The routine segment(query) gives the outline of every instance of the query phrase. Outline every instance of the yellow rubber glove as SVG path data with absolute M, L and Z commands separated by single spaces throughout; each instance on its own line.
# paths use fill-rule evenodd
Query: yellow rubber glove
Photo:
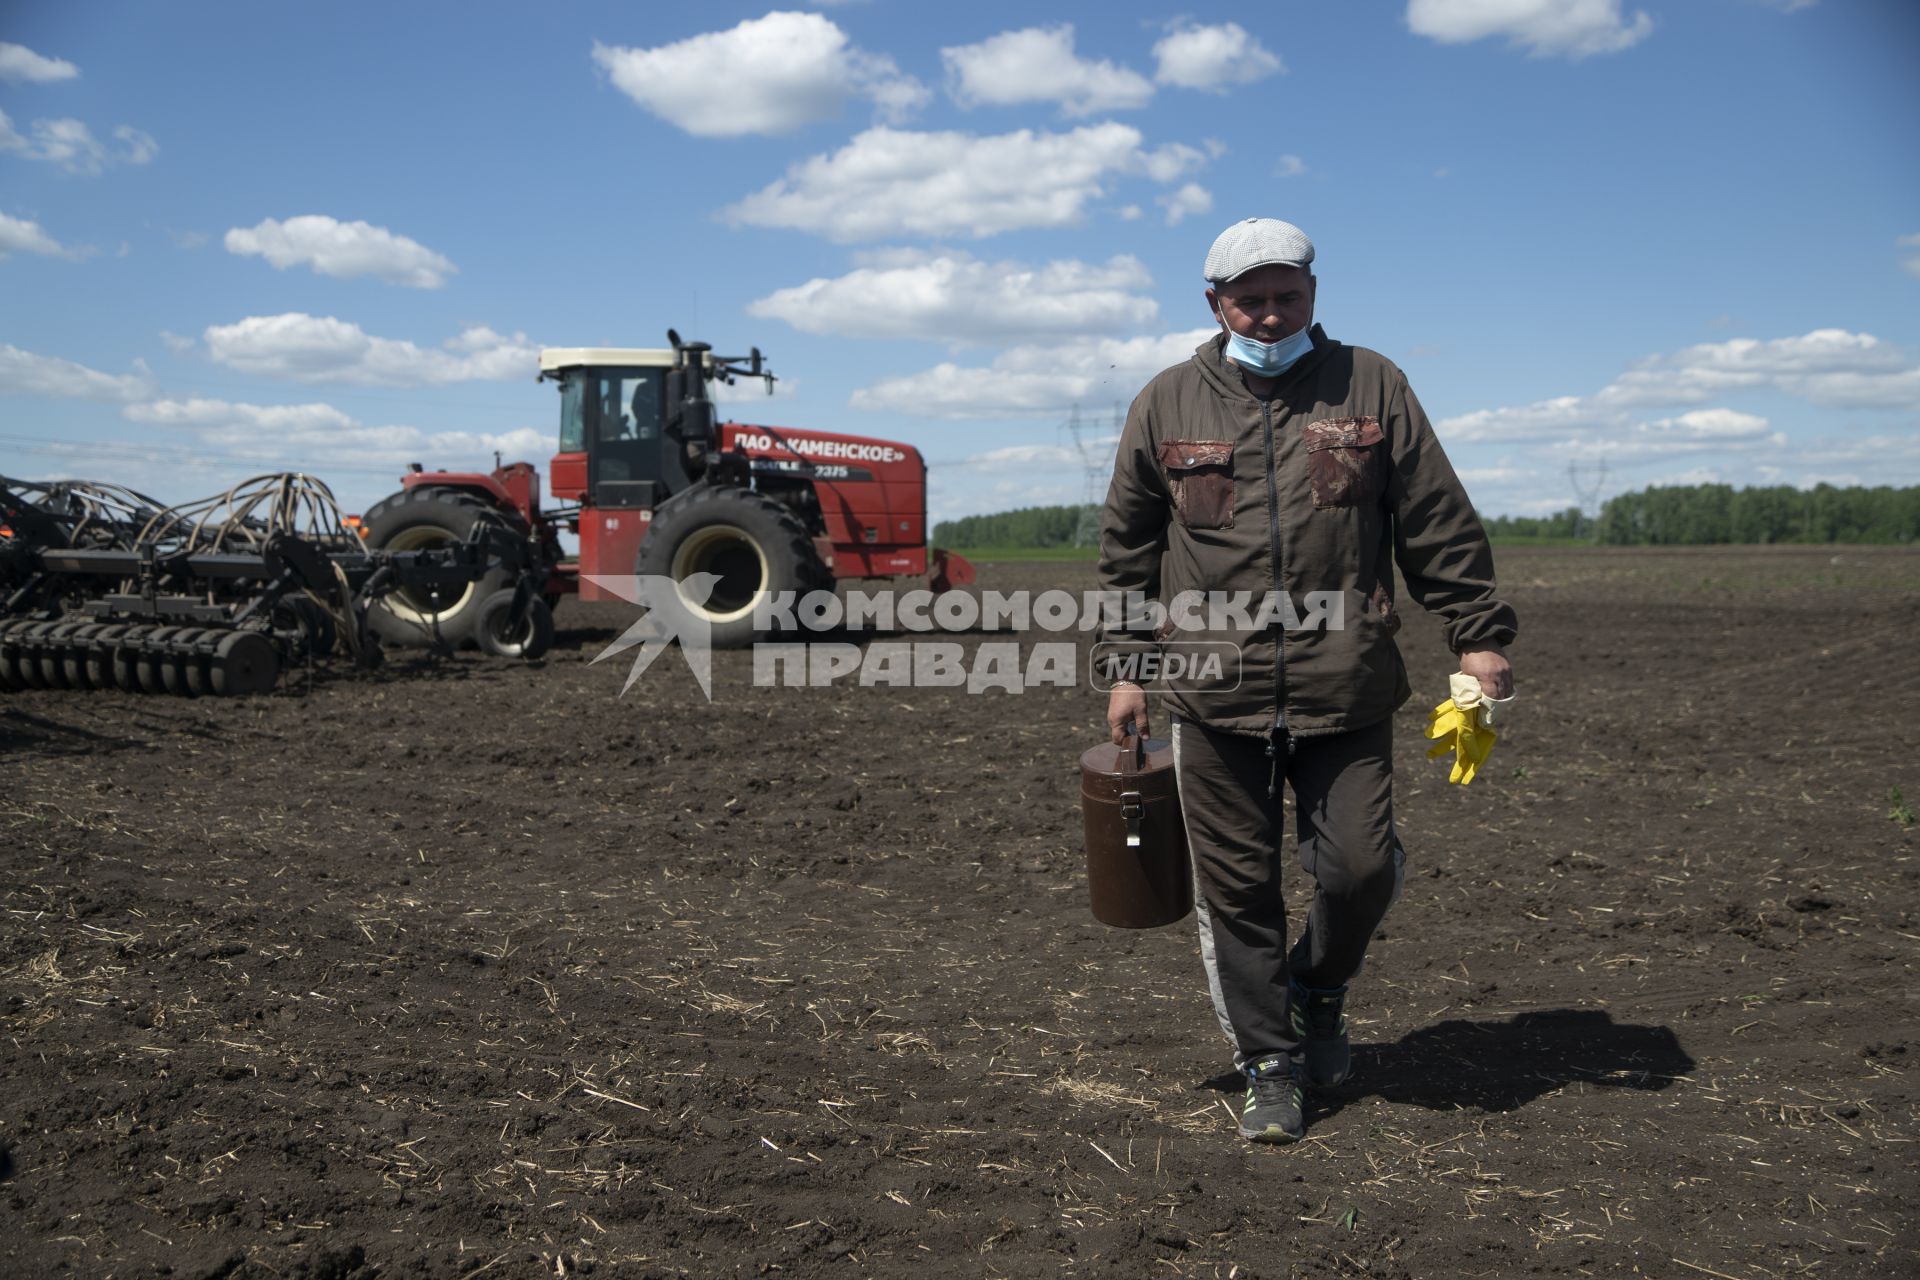
M 1451 751 L 1455 757 L 1449 777 L 1450 783 L 1465 785 L 1470 783 L 1490 754 L 1497 737 L 1492 724 L 1496 710 L 1512 700 L 1486 698 L 1476 677 L 1456 672 L 1450 678 L 1450 698 L 1437 706 L 1431 716 L 1427 737 L 1437 740 L 1428 753 L 1429 758 L 1439 758 Z

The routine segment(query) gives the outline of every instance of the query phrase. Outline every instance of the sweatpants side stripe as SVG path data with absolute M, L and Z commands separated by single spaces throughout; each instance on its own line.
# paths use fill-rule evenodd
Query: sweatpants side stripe
M 1197 861 L 1193 863 L 1195 915 L 1198 927 L 1200 950 L 1214 1012 L 1223 1033 L 1238 1057 L 1239 1041 L 1229 1017 L 1220 977 L 1212 920 L 1200 878 Z M 1172 724 L 1172 739 L 1176 793 L 1182 790 L 1182 753 L 1181 744 L 1184 722 L 1175 717 Z M 1187 820 L 1187 808 L 1183 798 L 1181 808 L 1183 825 L 1190 851 L 1193 844 Z

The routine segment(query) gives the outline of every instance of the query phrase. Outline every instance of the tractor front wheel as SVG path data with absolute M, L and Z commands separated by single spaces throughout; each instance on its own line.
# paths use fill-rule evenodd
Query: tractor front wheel
M 710 626 L 710 643 L 717 648 L 741 648 L 767 636 L 773 630 L 755 618 L 755 606 L 770 594 L 830 589 L 833 580 L 819 561 L 807 530 L 787 507 L 751 489 L 700 487 L 690 491 L 656 513 L 636 556 L 636 575 L 669 577 L 678 585 L 684 608 Z M 702 573 L 715 579 L 705 600 L 696 599 L 687 582 Z

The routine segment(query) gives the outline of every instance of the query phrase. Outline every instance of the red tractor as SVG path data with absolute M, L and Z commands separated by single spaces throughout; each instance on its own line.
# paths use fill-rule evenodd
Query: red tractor
M 506 526 L 529 542 L 534 570 L 522 573 L 502 562 L 491 579 L 468 583 L 461 592 L 396 589 L 369 616 L 370 626 L 391 644 L 478 644 L 500 654 L 544 649 L 552 634 L 551 607 L 568 592 L 590 601 L 620 598 L 592 581 L 595 576 L 714 574 L 719 579 L 705 603 L 686 601 L 709 620 L 716 646 L 742 646 L 764 636 L 753 606 L 766 593 L 830 589 L 837 579 L 923 577 L 935 591 L 973 581 L 973 567 L 961 558 L 927 546 L 925 462 L 913 446 L 856 436 L 718 421 L 707 384 L 747 377 L 775 382 L 757 347 L 746 357 L 715 356 L 706 343 L 685 343 L 670 329 L 670 349 L 559 348 L 542 351 L 540 378 L 557 383 L 561 400 L 558 451 L 551 460 L 550 494 L 566 506 L 542 509 L 537 469 L 521 461 L 486 472 L 422 471 L 416 463 L 399 492 L 368 509 L 359 526 L 371 549 L 424 550 L 470 540 L 484 523 Z M 563 528 L 578 534 L 579 558 L 565 559 L 558 538 Z

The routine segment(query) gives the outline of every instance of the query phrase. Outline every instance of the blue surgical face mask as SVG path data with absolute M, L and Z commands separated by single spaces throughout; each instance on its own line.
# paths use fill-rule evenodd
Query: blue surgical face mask
M 1270 378 L 1277 377 L 1311 350 L 1313 345 L 1308 327 L 1303 326 L 1301 330 L 1275 343 L 1262 343 L 1229 330 L 1225 354 L 1243 369 L 1258 376 Z

